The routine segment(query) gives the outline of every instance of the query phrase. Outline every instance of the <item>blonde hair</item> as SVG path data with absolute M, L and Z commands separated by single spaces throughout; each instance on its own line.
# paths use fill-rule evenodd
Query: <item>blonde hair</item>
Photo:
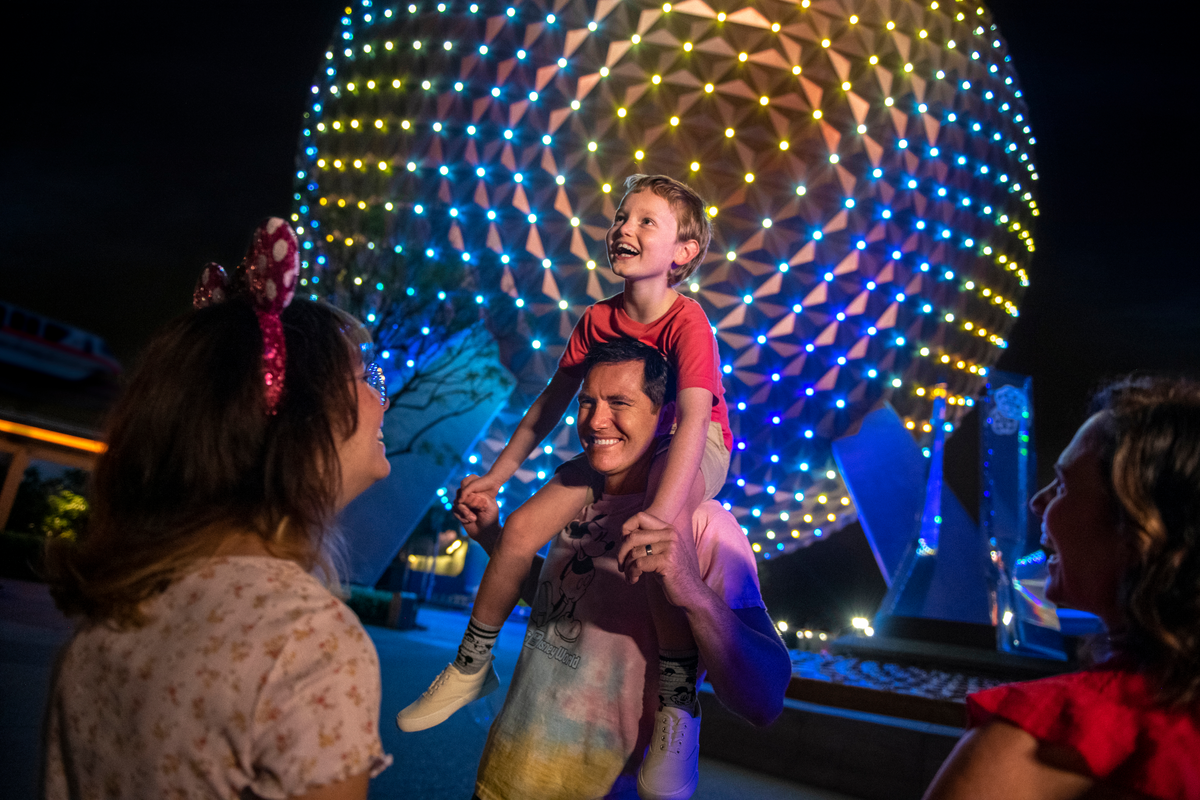
M 624 185 L 625 196 L 642 191 L 649 191 L 668 202 L 677 223 L 677 241 L 682 243 L 693 239 L 700 245 L 696 256 L 686 264 L 671 270 L 667 277 L 672 287 L 686 280 L 693 275 L 705 258 L 711 241 L 712 231 L 704 200 L 689 186 L 666 175 L 633 174 L 627 178 Z

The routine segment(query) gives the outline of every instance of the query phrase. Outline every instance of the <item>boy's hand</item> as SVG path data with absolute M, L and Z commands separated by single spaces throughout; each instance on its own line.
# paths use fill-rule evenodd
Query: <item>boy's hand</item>
M 630 584 L 636 583 L 645 572 L 660 578 L 667 600 L 677 606 L 687 606 L 698 587 L 703 586 L 694 542 L 690 536 L 681 536 L 671 525 L 643 511 L 631 518 L 623 527 L 624 537 L 617 554 L 617 561 Z
M 481 544 L 489 554 L 500 529 L 498 506 L 494 498 L 482 493 L 469 493 L 453 506 L 453 514 L 459 520 L 470 537 Z

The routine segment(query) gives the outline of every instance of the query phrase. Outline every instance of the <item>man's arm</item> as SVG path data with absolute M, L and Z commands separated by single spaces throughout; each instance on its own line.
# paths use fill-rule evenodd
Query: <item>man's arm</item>
M 463 527 L 471 538 L 483 547 L 489 558 L 493 554 L 502 532 L 499 517 L 498 505 L 493 497 L 480 493 L 472 493 L 455 505 L 455 513 L 461 521 L 465 517 L 470 517 L 470 521 L 462 521 Z M 544 559 L 539 555 L 535 555 L 519 596 L 529 605 L 533 604 Z
M 733 609 L 702 580 L 692 535 L 679 536 L 671 526 L 645 513 L 636 514 L 638 530 L 625 538 L 617 553 L 618 562 L 634 580 L 643 573 L 653 573 L 661 582 L 668 601 L 684 610 L 710 680 L 719 699 L 730 709 L 755 725 L 764 726 L 774 721 L 782 711 L 784 694 L 791 677 L 791 658 L 763 608 Z M 647 543 L 651 546 L 651 555 L 644 554 Z
M 791 677 L 791 660 L 765 609 L 758 607 L 731 610 L 721 597 L 701 582 L 704 592 L 698 592 L 697 601 L 683 606 L 703 663 L 708 669 L 707 679 L 724 705 L 753 724 L 763 726 L 771 724 L 782 712 L 784 695 Z

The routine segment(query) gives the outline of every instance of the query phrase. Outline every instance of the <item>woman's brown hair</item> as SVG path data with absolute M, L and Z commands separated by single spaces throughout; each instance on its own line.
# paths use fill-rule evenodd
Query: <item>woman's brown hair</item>
M 1093 398 L 1092 413 L 1101 415 L 1106 435 L 1105 451 L 1100 454 L 1120 508 L 1122 526 L 1130 548 L 1130 563 L 1122 590 L 1121 605 L 1127 629 L 1115 645 L 1160 681 L 1158 700 L 1166 705 L 1187 706 L 1200 700 L 1200 382 L 1186 379 L 1130 377 L 1105 387 Z
M 163 589 L 193 561 L 211 553 L 225 536 L 238 531 L 259 536 L 270 553 L 295 560 L 306 569 L 331 569 L 340 543 L 330 529 L 341 481 L 337 447 L 358 425 L 353 378 L 360 365 L 357 346 L 369 340 L 358 321 L 328 304 L 297 299 L 281 313 L 287 352 L 285 391 L 275 414 L 266 414 L 262 366 L 263 341 L 255 313 L 248 303 L 236 299 L 195 311 L 175 321 L 153 339 L 107 422 L 107 451 L 99 458 L 92 480 L 92 517 L 77 543 L 56 543 L 46 554 L 53 596 L 64 612 L 135 626 L 143 621 L 138 605 Z

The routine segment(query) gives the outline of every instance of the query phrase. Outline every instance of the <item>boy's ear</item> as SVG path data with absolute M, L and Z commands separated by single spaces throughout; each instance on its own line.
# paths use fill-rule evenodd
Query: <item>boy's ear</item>
M 688 263 L 695 258 L 699 251 L 699 242 L 693 238 L 684 242 L 677 243 L 677 247 L 673 261 L 677 266 L 682 266 Z

